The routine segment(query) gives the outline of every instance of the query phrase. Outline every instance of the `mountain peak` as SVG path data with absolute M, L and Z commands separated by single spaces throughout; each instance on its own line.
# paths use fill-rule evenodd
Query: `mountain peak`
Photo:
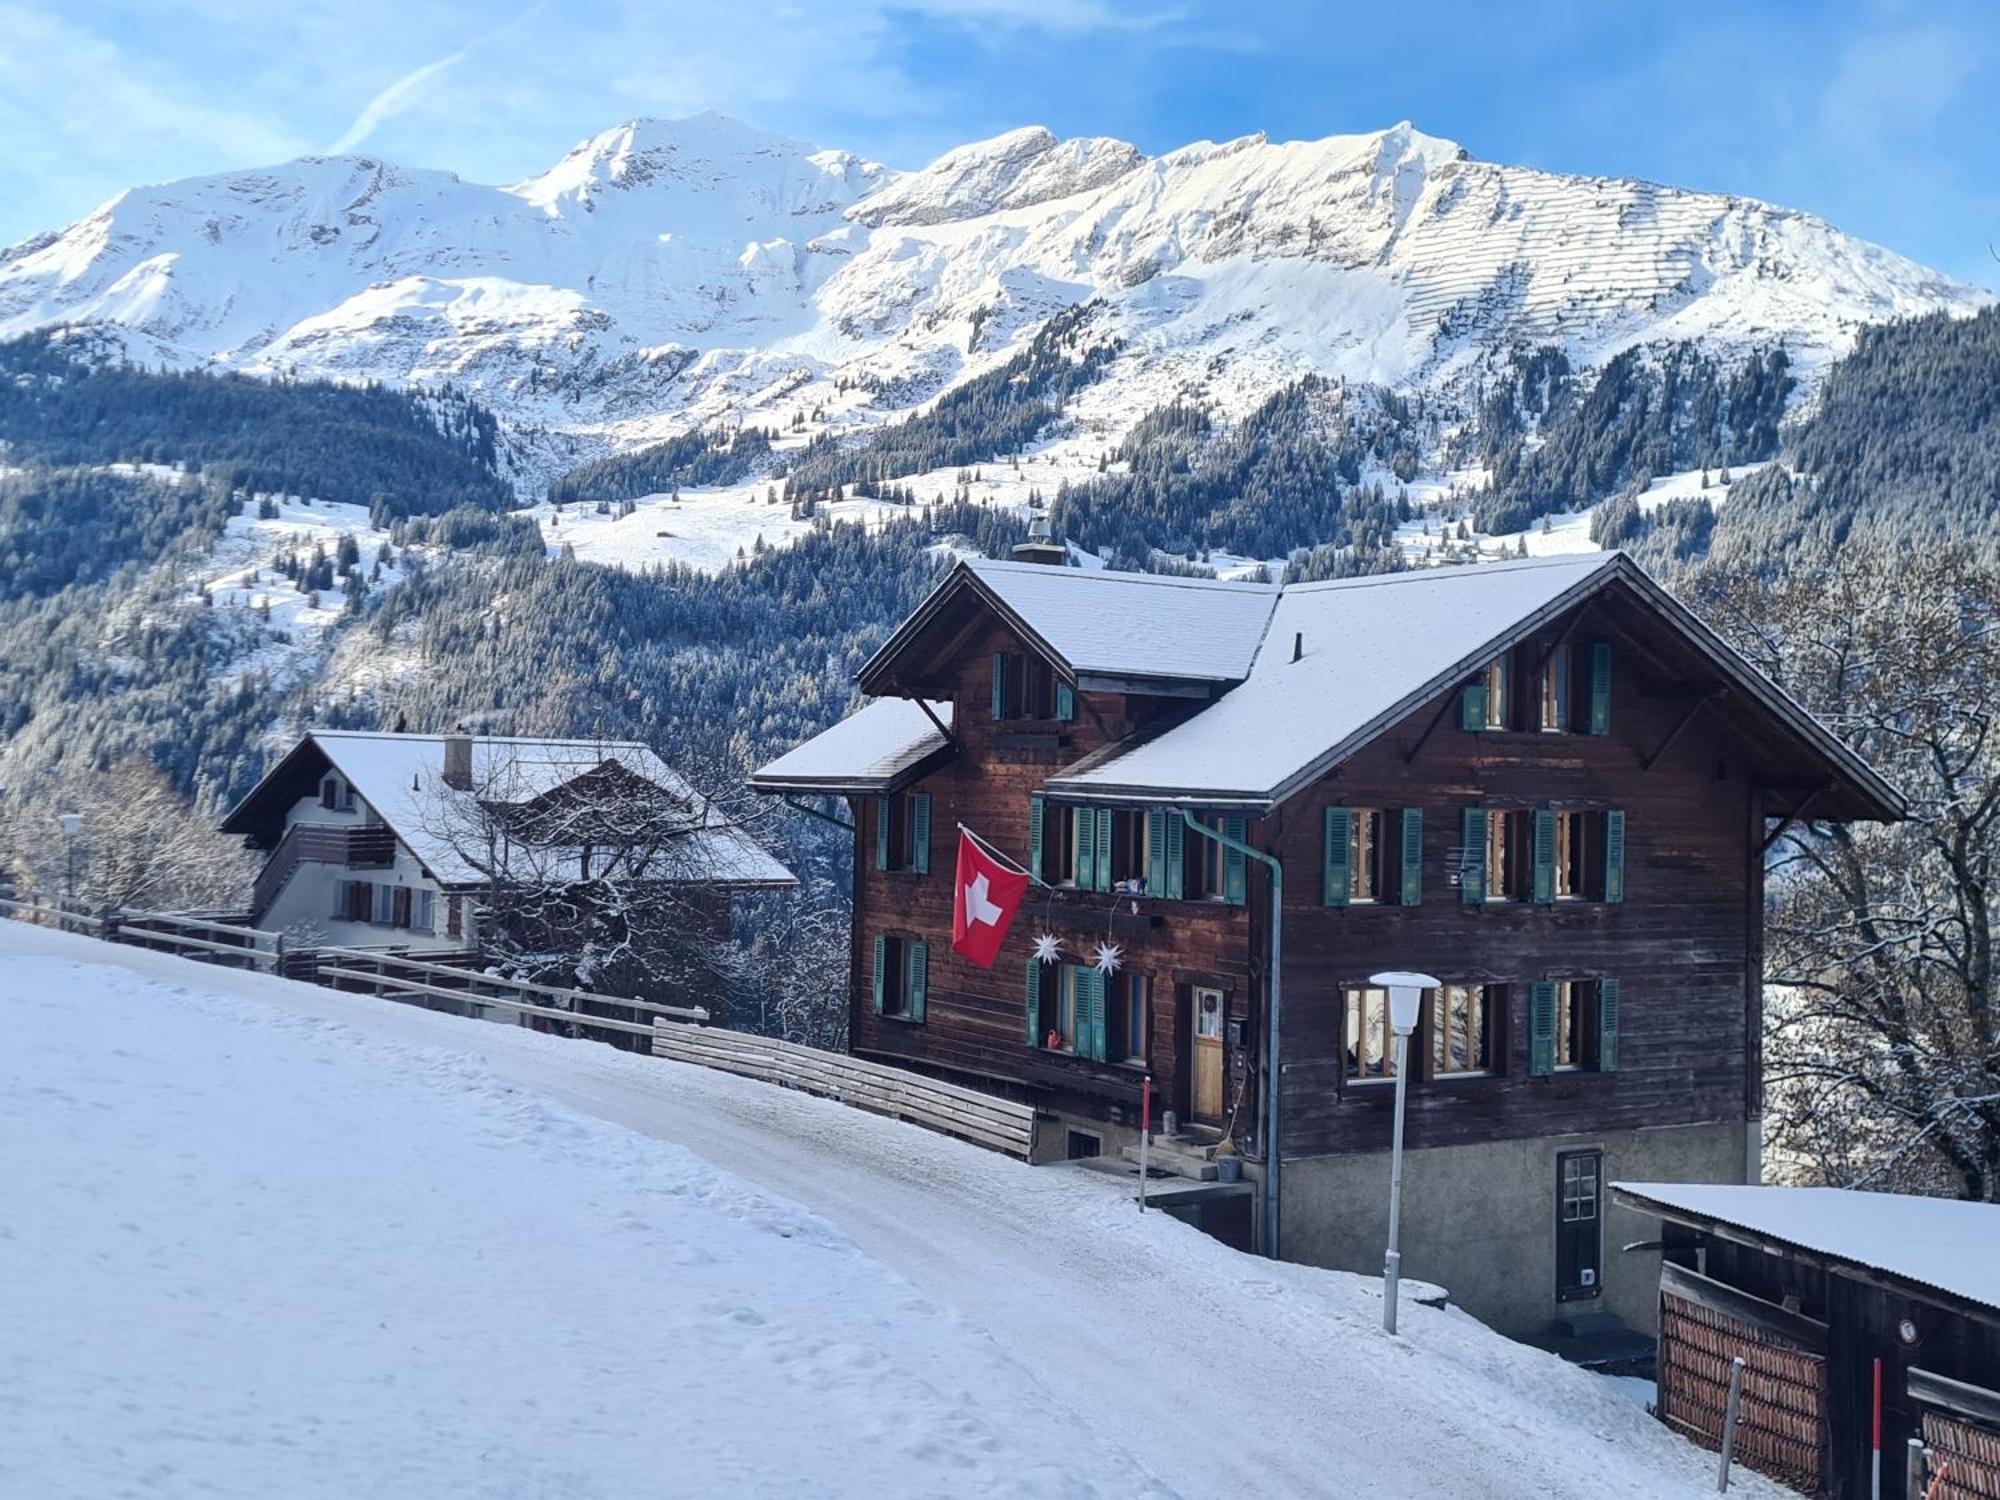
M 592 212 L 610 196 L 664 182 L 684 192 L 724 192 L 745 176 L 775 165 L 781 173 L 796 164 L 801 179 L 823 178 L 843 183 L 851 190 L 836 192 L 839 208 L 871 187 L 883 174 L 881 166 L 841 153 L 822 152 L 810 144 L 770 132 L 711 110 L 680 118 L 635 117 L 582 141 L 551 169 L 507 190 L 549 213 L 561 216 L 573 209 Z M 827 204 L 826 192 L 815 190 L 805 194 L 816 212 Z
M 1140 166 L 1146 158 L 1130 143 L 1106 137 L 1077 137 L 1064 142 L 1043 126 L 1030 125 L 958 147 L 917 171 L 904 174 L 851 210 L 849 217 L 871 227 L 887 224 L 926 225 L 955 221 L 1005 209 L 1022 208 L 1102 187 Z

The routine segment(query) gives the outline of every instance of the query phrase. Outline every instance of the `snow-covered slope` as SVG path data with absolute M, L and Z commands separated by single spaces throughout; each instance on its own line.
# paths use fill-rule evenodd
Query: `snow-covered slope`
M 1120 1182 L 1059 1166 L 1033 1168 L 914 1127 L 756 1081 L 0 921 L 0 1135 L 11 1147 L 0 1254 L 0 1492 L 10 1495 L 1039 1496 L 1674 1497 L 1711 1485 L 1714 1459 L 1657 1423 L 1622 1389 L 1443 1309 L 1405 1306 L 1401 1338 L 1383 1335 L 1375 1280 L 1243 1256 L 1160 1213 L 1138 1215 Z M 1759 1500 L 1787 1493 L 1740 1468 L 1732 1487 Z
M 903 174 L 708 115 L 682 121 L 631 121 L 582 144 L 545 174 L 503 188 L 360 157 L 323 158 L 127 191 L 75 225 L 0 252 L 0 336 L 75 319 L 116 322 L 142 357 L 249 370 L 465 383 L 509 420 L 628 443 L 723 417 L 788 426 L 797 411 L 821 413 L 795 435 L 893 416 L 1002 357 L 1058 309 L 1098 296 L 1125 350 L 1080 418 L 1112 436 L 1147 406 L 1193 383 L 1228 410 L 1310 370 L 1402 387 L 1448 383 L 1472 361 L 1517 341 L 1560 342 L 1581 366 L 1635 343 L 1686 337 L 1724 348 L 1783 341 L 1808 377 L 1865 322 L 1981 303 L 1985 295 L 1795 211 L 1629 180 L 1571 177 L 1487 163 L 1411 127 L 1283 144 L 1257 136 L 1149 157 L 1114 139 L 1061 140 L 1033 127 L 956 149 L 924 169 Z

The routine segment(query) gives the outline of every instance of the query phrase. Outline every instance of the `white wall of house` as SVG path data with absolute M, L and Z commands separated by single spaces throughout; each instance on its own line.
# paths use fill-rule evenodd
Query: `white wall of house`
M 463 898 L 463 930 L 460 936 L 449 935 L 450 896 L 430 877 L 400 838 L 391 865 L 356 868 L 337 863 L 301 862 L 283 889 L 256 921 L 265 930 L 311 934 L 313 941 L 344 947 L 407 947 L 436 950 L 474 946 L 470 898 Z M 287 810 L 286 830 L 301 824 L 349 830 L 383 825 L 379 815 L 341 783 L 334 807 L 327 807 L 317 791 Z M 347 920 L 347 886 L 354 881 L 370 885 L 370 921 Z M 408 889 L 409 925 L 395 925 L 393 890 Z

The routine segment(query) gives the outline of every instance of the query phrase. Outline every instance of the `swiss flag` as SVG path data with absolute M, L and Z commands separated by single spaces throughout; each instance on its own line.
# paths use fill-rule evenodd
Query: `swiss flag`
M 1010 868 L 982 849 L 961 827 L 956 864 L 952 945 L 955 952 L 983 968 L 991 968 L 1031 881 L 1027 874 Z

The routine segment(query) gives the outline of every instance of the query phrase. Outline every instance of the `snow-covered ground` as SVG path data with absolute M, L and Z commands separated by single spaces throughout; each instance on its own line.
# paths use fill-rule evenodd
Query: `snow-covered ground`
M 1442 1310 L 1406 1308 L 1401 1339 L 1384 1337 L 1372 1281 L 1241 1256 L 1071 1168 L 1031 1168 L 901 1124 L 721 1074 L 0 922 L 0 1160 L 0 1493 L 42 1496 L 1221 1495 L 1681 1496 L 1706 1488 L 1713 1460 L 1668 1434 L 1617 1388 Z M 1780 1494 L 1745 1474 L 1739 1493 Z

